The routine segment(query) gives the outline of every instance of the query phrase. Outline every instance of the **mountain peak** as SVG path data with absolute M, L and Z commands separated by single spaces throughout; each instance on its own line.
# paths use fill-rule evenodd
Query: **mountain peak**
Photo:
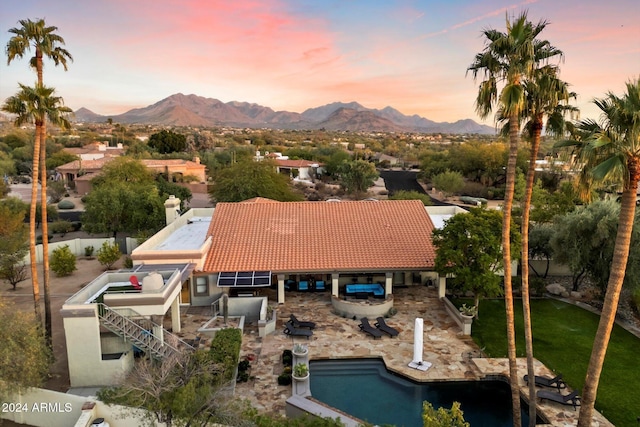
M 208 98 L 193 94 L 176 93 L 144 108 L 137 108 L 115 116 L 110 116 L 114 122 L 125 123 L 158 124 L 181 126 L 203 126 L 266 127 L 285 129 L 317 129 L 367 131 L 413 132 L 436 133 L 477 133 L 492 134 L 496 132 L 493 128 L 479 124 L 469 119 L 452 124 L 446 123 L 437 123 L 417 115 L 407 116 L 391 106 L 379 110 L 367 108 L 356 102 L 335 102 L 306 110 L 302 113 L 279 111 L 254 103 L 235 101 L 224 103 L 218 99 Z M 76 113 L 76 120 L 88 122 L 105 122 L 107 117 L 96 114 L 85 108 L 81 108 Z

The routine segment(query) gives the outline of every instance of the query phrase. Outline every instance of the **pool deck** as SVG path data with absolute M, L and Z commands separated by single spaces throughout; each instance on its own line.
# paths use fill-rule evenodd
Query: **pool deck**
M 241 357 L 253 355 L 249 382 L 237 384 L 236 395 L 250 401 L 253 406 L 262 411 L 284 415 L 286 403 L 292 392 L 291 386 L 279 386 L 276 379 L 283 369 L 281 358 L 283 349 L 292 349 L 294 343 L 306 344 L 309 348 L 309 359 L 355 358 L 382 357 L 388 369 L 398 372 L 418 381 L 476 380 L 488 377 L 501 376 L 508 379 L 508 359 L 481 358 L 482 353 L 469 336 L 463 336 L 459 327 L 446 313 L 443 304 L 437 297 L 436 289 L 422 286 L 394 289 L 395 302 L 394 307 L 399 311 L 386 321 L 400 332 L 399 337 L 375 339 L 359 330 L 359 320 L 342 318 L 332 313 L 330 293 L 287 292 L 285 303 L 277 306 L 278 320 L 276 331 L 262 339 L 258 336 L 257 327 L 245 328 Z M 550 422 L 552 426 L 569 426 L 576 425 L 579 412 L 570 407 L 551 402 L 538 403 L 538 409 Z M 423 360 L 434 364 L 426 372 L 407 367 L 413 356 L 414 324 L 416 317 L 424 318 Z M 309 320 L 318 323 L 310 340 L 300 337 L 292 338 L 282 332 L 284 323 L 292 312 L 301 320 Z M 528 389 L 522 378 L 526 373 L 526 359 L 518 359 L 518 371 L 523 399 L 527 400 Z M 597 412 L 592 426 L 614 426 Z M 553 375 L 551 371 L 536 360 L 536 375 Z M 270 302 L 276 300 L 267 289 L 263 294 L 269 296 Z

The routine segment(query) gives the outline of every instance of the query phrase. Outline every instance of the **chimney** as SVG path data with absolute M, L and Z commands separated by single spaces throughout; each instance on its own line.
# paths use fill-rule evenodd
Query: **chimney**
M 200 158 L 199 156 L 195 156 L 193 161 L 197 164 L 200 164 L 201 162 Z
M 170 195 L 168 199 L 164 202 L 166 217 L 166 224 L 168 225 L 174 222 L 178 218 L 179 218 L 181 214 L 180 209 L 180 199 L 175 197 L 174 195 Z

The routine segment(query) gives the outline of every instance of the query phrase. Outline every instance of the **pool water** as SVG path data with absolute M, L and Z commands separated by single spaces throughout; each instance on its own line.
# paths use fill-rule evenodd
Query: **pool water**
M 450 408 L 454 401 L 460 401 L 465 420 L 473 427 L 512 427 L 512 409 L 510 388 L 508 383 L 500 380 L 417 383 L 406 378 L 388 371 L 381 359 L 347 359 L 345 360 L 316 360 L 310 362 L 310 384 L 312 396 L 318 400 L 367 422 L 379 425 L 389 424 L 399 427 L 422 427 L 422 401 L 429 401 L 435 408 L 442 407 Z M 526 404 L 523 403 L 522 425 L 528 425 L 528 416 L 526 412 Z

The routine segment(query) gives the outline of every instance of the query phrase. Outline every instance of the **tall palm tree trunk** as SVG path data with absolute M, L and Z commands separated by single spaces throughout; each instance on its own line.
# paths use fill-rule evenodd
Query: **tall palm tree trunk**
M 50 296 L 49 263 L 48 229 L 47 196 L 47 181 L 46 158 L 46 122 L 41 127 L 40 161 L 41 167 L 41 215 L 42 233 L 43 255 L 43 284 L 44 296 L 45 318 L 45 329 L 47 344 L 52 348 L 52 322 Z
M 530 208 L 535 176 L 535 168 L 537 156 L 539 150 L 542 125 L 542 117 L 534 119 L 533 128 L 533 137 L 531 145 L 530 161 L 527 173 L 525 191 L 522 209 L 522 228 L 521 232 L 522 246 L 521 258 L 522 272 L 522 297 L 524 328 L 527 364 L 527 373 L 529 378 L 534 378 L 535 374 L 534 370 L 531 314 L 529 284 L 529 265 L 528 261 L 529 255 L 529 226 Z M 529 405 L 529 427 L 535 427 L 536 423 L 536 404 Z M 529 381 L 529 402 L 535 402 L 536 396 L 535 381 Z
M 520 392 L 517 366 L 515 332 L 515 321 L 513 295 L 511 276 L 511 243 L 510 238 L 512 210 L 513 203 L 519 131 L 518 112 L 511 112 L 509 116 L 509 135 L 510 139 L 506 178 L 505 198 L 503 208 L 503 218 L 502 233 L 504 284 L 508 351 L 510 382 L 512 398 L 513 414 L 513 427 L 521 427 Z
M 625 188 L 622 194 L 619 221 L 608 283 L 602 311 L 591 354 L 581 397 L 581 407 L 577 427 L 590 427 L 593 414 L 599 381 L 618 306 L 619 299 L 625 276 L 634 221 L 638 183 L 640 179 L 640 158 L 631 158 L 628 162 L 628 168 L 630 180 L 628 188 Z
M 29 232 L 30 243 L 29 247 L 30 253 L 30 265 L 34 302 L 34 309 L 36 318 L 40 325 L 42 325 L 42 317 L 40 303 L 40 294 L 37 267 L 36 238 L 36 210 L 38 199 L 37 195 L 39 175 L 40 140 L 41 136 L 40 131 L 40 124 L 36 123 L 36 128 L 34 142 L 34 147 L 32 167 L 32 185 L 30 211 L 30 234 Z

